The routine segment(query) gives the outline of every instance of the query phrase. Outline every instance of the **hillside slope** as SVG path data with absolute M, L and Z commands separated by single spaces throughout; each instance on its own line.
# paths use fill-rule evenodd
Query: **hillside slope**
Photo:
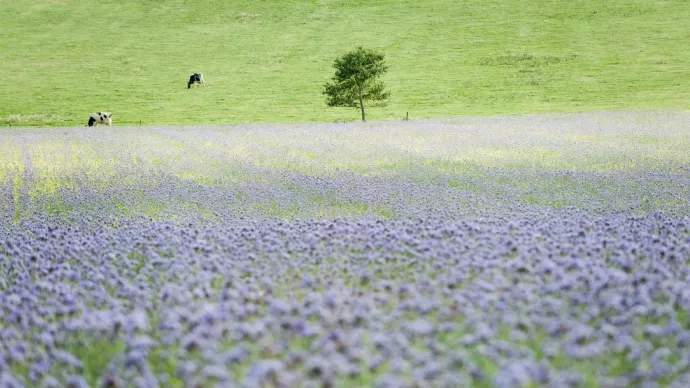
M 586 1 L 515 2 L 474 0 L 461 2 L 447 0 L 415 1 L 186 1 L 101 1 L 22 0 L 0 3 L 0 71 L 4 78 L 0 96 L 0 126 L 63 126 L 84 125 L 90 111 L 113 111 L 115 124 L 164 124 L 327 121 L 358 119 L 356 110 L 327 108 L 320 90 L 331 75 L 333 58 L 361 44 L 385 52 L 390 69 L 384 80 L 393 94 L 388 107 L 369 110 L 370 120 L 400 119 L 408 110 L 411 118 L 421 118 L 508 113 L 690 107 L 690 51 L 683 48 L 689 33 L 690 4 L 686 1 L 611 1 L 604 5 Z M 186 78 L 194 71 L 204 72 L 208 84 L 204 89 L 186 90 Z

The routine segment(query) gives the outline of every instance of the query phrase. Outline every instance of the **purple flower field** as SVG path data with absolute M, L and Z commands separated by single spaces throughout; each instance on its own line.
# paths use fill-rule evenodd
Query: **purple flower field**
M 567 387 L 690 386 L 690 112 L 621 112 L 355 124 L 263 125 L 191 127 L 113 127 L 54 129 L 3 129 L 0 133 L 0 386 L 103 387 L 317 387 L 344 386 L 411 387 Z

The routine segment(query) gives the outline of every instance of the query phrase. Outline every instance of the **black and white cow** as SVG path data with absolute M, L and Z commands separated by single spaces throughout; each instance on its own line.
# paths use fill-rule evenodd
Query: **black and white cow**
M 188 83 L 188 90 L 194 84 L 204 85 L 205 87 L 205 83 L 204 78 L 202 73 L 195 73 L 190 76 Z
M 108 112 L 97 112 L 90 115 L 87 126 L 91 127 L 92 126 L 97 126 L 98 123 L 102 123 L 108 125 L 108 126 L 112 125 L 112 113 Z

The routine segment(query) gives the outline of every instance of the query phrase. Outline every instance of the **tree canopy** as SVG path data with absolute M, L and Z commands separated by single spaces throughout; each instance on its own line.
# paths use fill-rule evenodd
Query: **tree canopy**
M 377 79 L 388 70 L 384 60 L 384 55 L 370 49 L 358 48 L 336 59 L 333 65 L 335 72 L 331 82 L 326 83 L 323 93 L 327 96 L 327 105 L 331 107 L 353 107 L 361 109 L 362 121 L 366 121 L 365 108 L 365 102 L 371 101 L 382 105 L 389 97 L 390 93 L 384 90 L 385 85 Z

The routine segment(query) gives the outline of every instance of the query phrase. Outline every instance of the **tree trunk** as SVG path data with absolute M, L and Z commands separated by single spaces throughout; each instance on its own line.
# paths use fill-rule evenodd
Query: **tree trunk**
M 362 117 L 362 121 L 364 122 L 366 121 L 365 114 L 363 99 L 362 90 L 360 86 L 359 93 L 360 106 Z

